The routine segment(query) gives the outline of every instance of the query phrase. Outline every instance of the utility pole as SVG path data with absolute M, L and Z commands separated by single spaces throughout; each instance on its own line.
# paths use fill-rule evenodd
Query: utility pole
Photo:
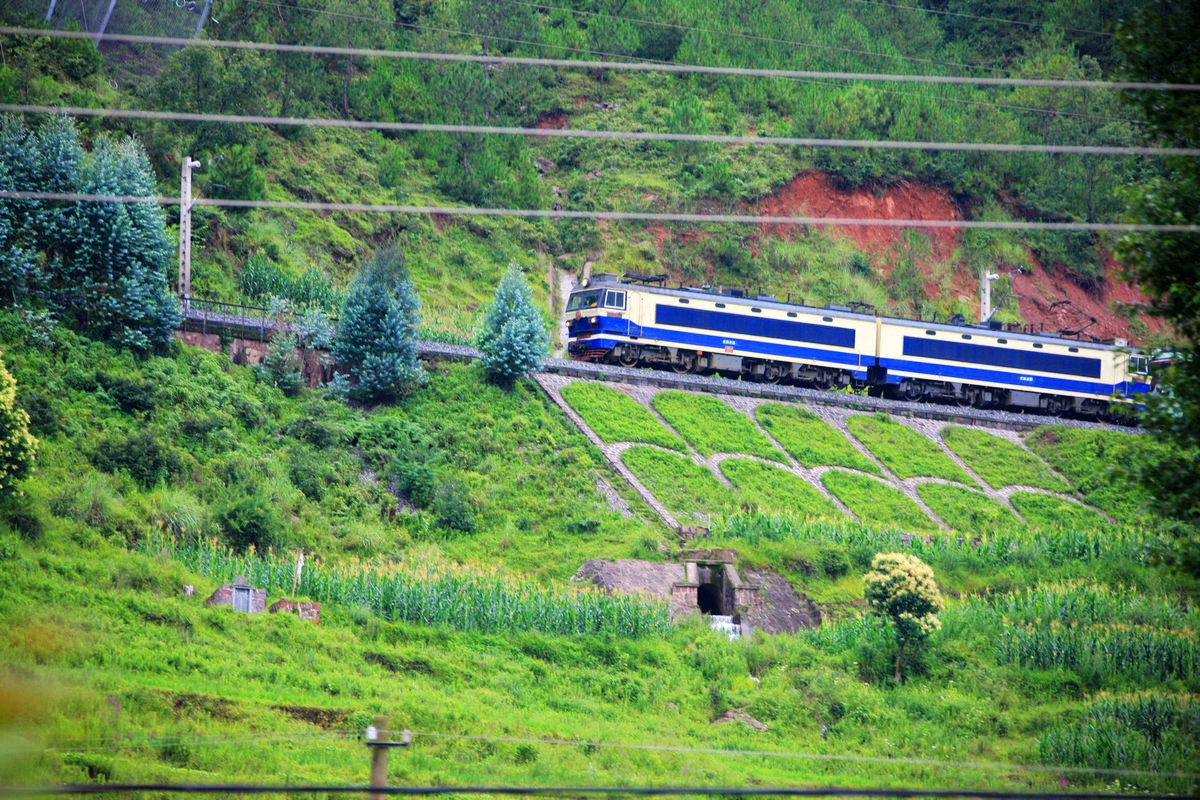
M 985 269 L 982 275 L 981 284 L 981 302 L 980 323 L 985 324 L 989 321 L 992 315 L 991 302 L 991 283 L 1001 277 L 998 273 L 989 272 Z
M 182 160 L 180 200 L 180 227 L 178 293 L 185 311 L 190 308 L 191 290 L 191 210 L 193 205 L 191 169 L 202 165 L 188 156 Z
M 411 743 L 411 732 L 407 730 L 401 731 L 401 740 L 397 742 L 390 741 L 388 737 L 389 732 L 387 728 L 389 721 L 388 717 L 380 715 L 375 717 L 374 725 L 366 729 L 366 744 L 372 749 L 372 755 L 370 784 L 371 788 L 386 789 L 387 781 L 387 774 L 388 752 L 393 747 L 408 747 Z M 369 796 L 369 800 L 386 800 L 387 796 L 384 792 L 372 792 Z

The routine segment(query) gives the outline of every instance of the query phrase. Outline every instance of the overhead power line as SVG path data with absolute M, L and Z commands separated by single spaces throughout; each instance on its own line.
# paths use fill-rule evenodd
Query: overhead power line
M 0 34 L 72 38 L 185 47 L 190 46 L 329 55 L 407 59 L 465 63 L 500 64 L 587 69 L 604 69 L 683 74 L 710 74 L 743 77 L 788 78 L 884 82 L 1118 90 L 1143 90 L 1193 92 L 1200 91 L 1200 84 L 1062 79 L 1042 79 L 929 75 L 762 69 L 616 61 L 597 61 L 404 51 L 331 46 L 270 43 L 246 41 L 179 38 L 106 33 L 99 37 L 84 32 L 0 26 Z
M 425 215 L 511 217 L 662 222 L 907 228 L 1060 231 L 1175 233 L 1200 233 L 1200 225 L 1179 224 L 1171 225 L 1066 222 L 1056 223 L 1014 221 L 889 219 L 790 216 L 548 210 L 542 209 L 517 209 L 322 202 L 318 201 L 276 201 L 200 198 L 193 200 L 193 206 L 228 208 L 419 214 Z M 13 191 L 0 191 L 0 199 L 77 201 L 84 202 L 145 203 L 177 206 L 181 201 L 176 197 Z
M 0 112 L 28 114 L 56 114 L 121 119 L 134 119 L 231 124 L 259 124 L 263 125 L 488 135 L 506 135 L 614 140 L 686 142 L 760 146 L 765 145 L 873 149 L 1127 156 L 1171 156 L 1200 157 L 1200 148 L 1159 148 L 1132 146 L 1009 144 L 1005 143 L 935 142 L 841 139 L 747 135 L 700 134 L 513 127 L 474 125 L 396 122 L 327 118 L 305 118 L 258 115 L 227 115 L 206 113 L 12 104 L 0 103 Z
M 809 49 L 826 50 L 842 53 L 938 66 L 944 66 L 969 69 L 982 69 L 994 71 L 999 68 L 953 62 L 944 62 L 923 58 L 855 49 L 741 32 L 708 28 L 698 26 L 626 17 L 563 7 L 519 0 L 503 0 L 513 5 L 521 5 L 542 10 L 553 10 L 566 11 L 575 15 L 602 18 L 631 23 L 637 25 L 700 33 L 728 38 L 741 39 L 769 44 L 780 44 Z M 255 2 L 262 0 L 249 0 Z
M 994 762 L 970 762 L 820 753 L 802 753 L 766 750 L 758 751 L 661 745 L 600 742 L 576 740 L 558 740 L 480 735 L 411 732 L 414 737 L 481 741 L 514 744 L 530 744 L 589 747 L 721 756 L 726 757 L 760 757 L 893 765 L 1038 772 L 1102 774 L 1165 778 L 1200 779 L 1200 773 L 1167 773 L 1154 771 L 1045 765 L 1009 764 Z
M 409 786 L 405 787 L 235 784 L 135 784 L 101 783 L 97 784 L 33 787 L 0 787 L 0 796 L 22 796 L 44 794 L 122 794 L 136 792 L 239 794 L 385 794 L 401 796 L 434 796 L 460 794 L 527 796 L 634 795 L 640 796 L 725 795 L 743 796 L 905 798 L 974 798 L 978 800 L 1177 800 L 1178 794 L 1126 794 L 1090 792 L 1022 793 L 972 790 L 878 789 L 764 787 L 537 787 L 503 786 Z
M 301 6 L 291 6 L 269 0 L 243 0 L 244 2 L 286 10 L 344 18 L 386 25 L 473 38 L 476 34 L 464 31 L 419 24 L 411 24 L 383 18 L 366 16 Z M 1052 113 L 1058 116 L 1140 125 L 1145 124 L 1139 120 L 991 102 L 939 96 L 938 101 L 972 106 L 987 107 L 1033 113 Z M 540 42 L 499 37 L 489 37 L 494 40 L 514 44 L 522 44 L 552 50 L 602 56 L 615 55 L 601 51 Z M 748 38 L 752 35 L 711 29 L 703 29 L 644 20 L 636 20 L 637 24 L 703 31 L 709 34 Z M 861 52 L 810 43 L 779 40 L 779 43 L 816 48 L 826 48 L 848 52 Z M 940 66 L 962 66 L 968 68 L 996 71 L 1000 68 L 977 65 L 962 65 L 951 62 L 928 62 Z M 870 87 L 871 91 L 903 96 L 919 96 L 908 92 Z M 659 60 L 626 56 L 631 62 L 657 63 L 671 63 Z M 800 83 L 819 86 L 833 86 L 825 81 L 792 79 Z M 535 3 L 522 3 L 538 9 L 557 9 L 560 7 Z M 887 54 L 874 54 L 883 57 L 907 60 L 922 60 L 903 56 Z M 561 8 L 576 14 L 593 14 L 597 13 Z M 871 2 L 871 0 L 854 0 L 858 2 Z M 520 0 L 508 0 L 515 3 Z
M 848 2 L 884 8 L 887 10 L 914 11 L 932 15 L 941 15 L 987 22 L 995 22 L 1015 26 L 1034 27 L 1100 36 L 1111 37 L 1115 35 L 1110 32 L 1055 25 L 1045 25 L 1033 22 L 1002 17 L 990 16 L 935 9 L 918 6 L 898 5 L 888 1 L 886 5 L 875 0 L 846 0 Z

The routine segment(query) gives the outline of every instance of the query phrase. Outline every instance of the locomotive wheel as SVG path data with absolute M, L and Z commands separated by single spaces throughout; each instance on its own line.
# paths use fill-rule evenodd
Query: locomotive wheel
M 1047 398 L 1046 411 L 1051 416 L 1060 417 L 1067 411 L 1067 404 L 1062 398 L 1054 397 Z
M 641 358 L 641 354 L 638 349 L 625 345 L 618 357 L 618 364 L 623 367 L 631 368 L 637 365 Z
M 688 374 L 694 370 L 696 363 L 696 358 L 694 354 L 690 353 L 684 353 L 680 352 L 678 355 L 678 360 L 671 363 L 671 369 L 678 374 Z
M 782 377 L 783 371 L 780 365 L 769 363 L 764 368 L 762 379 L 763 383 L 770 384 L 778 384 Z
M 901 390 L 904 399 L 912 401 L 920 399 L 924 394 L 924 389 L 915 381 L 909 380 L 902 383 Z

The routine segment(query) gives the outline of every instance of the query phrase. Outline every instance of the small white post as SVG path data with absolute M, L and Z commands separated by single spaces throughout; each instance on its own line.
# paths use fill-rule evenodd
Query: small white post
M 991 282 L 997 280 L 1001 277 L 997 273 L 987 272 L 985 268 L 982 276 L 981 283 L 981 301 L 980 324 L 987 323 L 990 319 L 992 315 L 991 302 Z
M 188 156 L 183 159 L 181 171 L 180 210 L 180 232 L 178 293 L 186 311 L 190 307 L 191 289 L 191 211 L 193 203 L 191 170 L 202 165 Z

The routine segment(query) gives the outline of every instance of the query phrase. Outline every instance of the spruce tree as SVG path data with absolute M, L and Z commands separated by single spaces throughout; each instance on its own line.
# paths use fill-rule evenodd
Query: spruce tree
M 118 203 L 57 200 L 0 200 L 0 243 L 7 254 L 0 262 L 0 280 L 10 292 L 39 292 L 60 315 L 76 321 L 80 329 L 139 351 L 159 350 L 171 341 L 179 320 L 178 307 L 167 286 L 166 269 L 175 249 L 166 232 L 164 212 L 153 202 Z M 76 125 L 66 117 L 55 117 L 31 133 L 18 118 L 6 117 L 0 121 L 0 184 L 8 190 L 153 197 L 156 193 L 152 172 L 143 148 L 132 138 L 119 142 L 104 136 L 96 140 L 91 155 L 84 152 Z
M 543 320 L 535 306 L 530 288 L 517 264 L 512 263 L 498 284 L 493 301 L 487 310 L 476 340 L 476 346 L 481 351 L 480 362 L 491 381 L 509 388 L 516 379 L 528 373 L 540 370 L 548 353 L 549 339 Z
M 403 256 L 395 248 L 386 248 L 361 270 L 352 283 L 345 302 L 334 347 L 335 358 L 349 373 L 351 385 L 350 396 L 367 401 L 380 401 L 406 396 L 427 382 L 427 376 L 418 359 L 417 334 L 419 322 L 419 301 L 410 279 Z

